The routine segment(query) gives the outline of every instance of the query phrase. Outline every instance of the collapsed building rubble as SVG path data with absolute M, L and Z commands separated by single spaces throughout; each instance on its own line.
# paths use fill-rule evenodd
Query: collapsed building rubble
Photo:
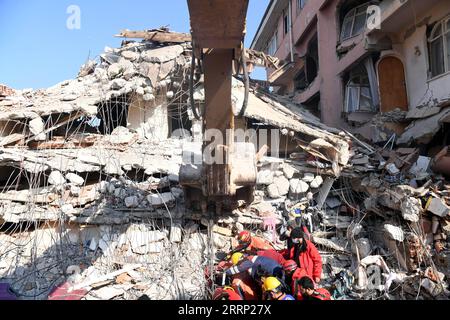
M 189 36 L 159 29 L 143 32 L 123 31 L 120 36 L 142 38 L 141 42 L 125 40 L 119 49 L 106 48 L 99 61 L 90 61 L 81 67 L 77 79 L 65 81 L 47 90 L 10 91 L 0 98 L 0 160 L 2 189 L 0 195 L 0 282 L 7 283 L 18 297 L 24 299 L 137 299 L 145 295 L 151 299 L 205 299 L 212 296 L 204 270 L 225 256 L 236 244 L 233 236 L 244 229 L 262 235 L 277 248 L 284 248 L 278 237 L 291 212 L 301 212 L 324 259 L 323 281 L 330 288 L 334 288 L 335 297 L 347 299 L 441 297 L 448 295 L 446 280 L 449 275 L 447 243 L 449 228 L 448 188 L 443 177 L 430 174 L 430 163 L 414 148 L 391 149 L 372 146 L 349 133 L 325 126 L 319 119 L 288 99 L 257 88 L 251 90 L 244 120 L 237 122 L 237 128 L 258 130 L 279 128 L 279 146 L 268 148 L 279 152 L 259 157 L 255 200 L 251 203 L 242 203 L 230 213 L 214 217 L 201 211 L 187 208 L 178 175 L 183 162 L 183 148 L 192 143 L 201 149 L 201 122 L 195 120 L 189 107 L 189 70 L 191 66 L 191 48 Z M 240 79 L 233 79 L 233 102 L 238 108 L 244 98 L 244 87 Z M 195 88 L 194 101 L 201 105 L 204 101 L 203 87 L 200 82 Z M 280 63 L 250 51 L 252 56 L 275 65 Z

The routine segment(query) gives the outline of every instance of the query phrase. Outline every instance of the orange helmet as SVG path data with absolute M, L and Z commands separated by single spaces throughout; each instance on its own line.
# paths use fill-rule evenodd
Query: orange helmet
M 242 243 L 247 243 L 251 241 L 251 235 L 249 231 L 243 231 L 239 233 L 238 237 L 238 241 Z
M 285 272 L 291 272 L 296 270 L 298 266 L 297 267 L 297 263 L 293 260 L 288 260 L 283 263 L 283 268 Z

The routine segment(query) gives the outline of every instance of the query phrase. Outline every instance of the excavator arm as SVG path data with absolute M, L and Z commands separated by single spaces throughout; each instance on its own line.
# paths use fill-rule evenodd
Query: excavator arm
M 220 155 L 221 160 L 211 164 L 203 158 L 203 163 L 199 168 L 201 178 L 197 185 L 193 185 L 192 180 L 187 177 L 183 177 L 183 169 L 180 174 L 180 182 L 189 181 L 184 187 L 196 187 L 201 190 L 206 202 L 213 202 L 219 204 L 229 199 L 238 200 L 242 198 L 248 199 L 256 182 L 256 154 L 254 145 L 243 142 L 234 142 L 235 116 L 243 116 L 248 97 L 248 76 L 245 72 L 246 92 L 243 106 L 239 111 L 233 110 L 232 95 L 232 82 L 233 74 L 234 66 L 241 66 L 246 71 L 246 66 L 243 42 L 246 31 L 246 18 L 249 0 L 188 0 L 188 4 L 190 15 L 193 52 L 193 68 L 196 60 L 201 61 L 204 75 L 205 104 L 203 113 L 193 107 L 194 114 L 202 120 L 204 134 L 211 130 L 220 131 L 223 138 L 223 143 L 212 145 L 213 151 L 205 149 L 212 146 L 207 140 L 203 143 L 202 155 L 211 154 Z M 191 197 L 192 193 L 186 192 L 187 197 Z M 191 89 L 191 103 L 194 104 Z M 206 203 L 201 206 L 206 211 Z M 190 84 L 193 88 L 193 77 Z M 246 191 L 240 194 L 239 190 Z M 232 138 L 227 140 L 227 136 Z

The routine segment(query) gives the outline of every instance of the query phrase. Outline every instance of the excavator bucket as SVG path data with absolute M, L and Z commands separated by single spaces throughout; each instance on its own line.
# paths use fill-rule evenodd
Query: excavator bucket
M 249 0 L 188 0 L 188 4 L 191 22 L 191 30 L 196 48 L 212 48 L 221 49 L 240 48 L 246 32 L 246 18 Z

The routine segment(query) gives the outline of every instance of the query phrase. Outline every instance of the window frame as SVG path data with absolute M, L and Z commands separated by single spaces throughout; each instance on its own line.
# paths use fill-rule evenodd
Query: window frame
M 347 12 L 342 21 L 341 26 L 340 38 L 340 42 L 343 42 L 357 36 L 361 34 L 366 27 L 367 24 L 368 14 L 367 10 L 371 3 L 372 2 L 368 2 L 361 5 L 357 6 L 353 8 L 348 12 Z M 354 33 L 355 22 L 357 17 L 363 15 L 363 13 L 357 13 L 359 9 L 363 8 L 364 6 L 365 8 L 364 12 L 365 16 L 365 21 L 364 26 L 358 33 Z M 349 36 L 344 38 L 343 34 L 344 32 L 344 27 L 346 24 L 346 22 L 351 19 L 351 25 L 350 32 Z
M 431 31 L 430 35 L 427 40 L 429 51 L 429 71 L 431 79 L 438 77 L 450 72 L 450 54 L 449 50 L 450 44 L 450 15 L 437 22 Z M 442 73 L 434 74 L 432 68 L 434 56 L 433 54 L 432 45 L 435 41 L 441 39 L 443 45 L 442 50 L 444 66 L 444 69 Z M 436 36 L 435 35 L 438 30 L 440 27 L 440 33 Z
M 370 110 L 365 110 L 361 109 L 362 88 L 368 88 L 370 93 L 370 83 L 367 79 L 369 85 L 364 85 L 362 79 L 367 78 L 366 75 L 360 74 L 355 74 L 348 80 L 345 86 L 345 112 L 349 114 L 357 112 L 374 112 L 375 108 L 372 94 L 370 94 L 370 102 L 371 100 Z M 351 109 L 349 104 L 350 102 L 349 96 L 350 97 L 351 90 L 357 89 L 357 102 L 356 106 L 358 107 L 354 110 Z M 352 80 L 358 78 L 360 83 L 359 85 L 353 84 L 356 83 Z
M 267 54 L 271 56 L 275 56 L 275 55 L 278 50 L 278 35 L 276 31 L 270 39 L 267 48 Z M 274 50 L 272 54 L 271 49 L 273 42 L 274 44 Z
M 296 5 L 297 3 L 297 12 L 296 10 L 297 15 L 300 14 L 300 13 L 306 5 L 306 4 L 308 0 L 297 0 Z M 303 2 L 303 6 L 302 4 Z
M 290 19 L 289 10 L 284 10 L 283 13 L 283 36 L 284 36 L 289 33 L 290 25 Z

